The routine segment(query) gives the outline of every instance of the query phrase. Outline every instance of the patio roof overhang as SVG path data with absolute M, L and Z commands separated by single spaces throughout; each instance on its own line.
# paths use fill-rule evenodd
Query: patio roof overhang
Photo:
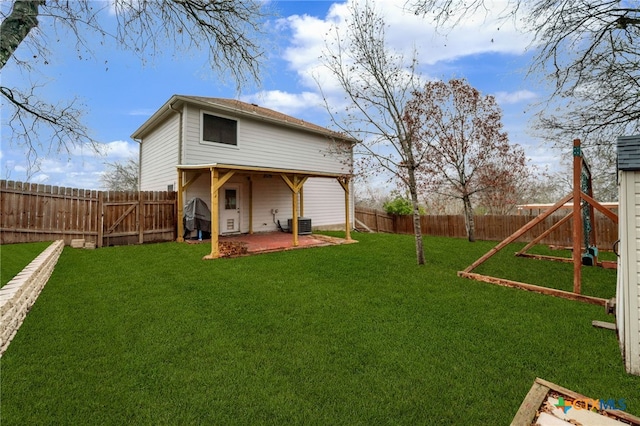
M 220 170 L 231 170 L 250 173 L 286 174 L 293 175 L 301 175 L 309 177 L 316 177 L 339 178 L 352 175 L 348 174 L 317 171 L 296 169 L 289 169 L 254 166 L 228 164 L 224 163 L 212 163 L 210 164 L 186 165 L 179 165 L 175 167 L 179 170 L 210 170 L 213 168 Z
M 345 238 L 351 241 L 350 230 L 350 184 L 351 174 L 305 170 L 276 168 L 218 163 L 210 164 L 186 165 L 176 165 L 178 173 L 177 191 L 178 199 L 178 242 L 183 241 L 183 224 L 181 219 L 183 215 L 183 193 L 201 174 L 208 171 L 211 178 L 210 190 L 211 194 L 211 253 L 204 259 L 214 259 L 219 257 L 218 239 L 219 231 L 219 200 L 218 191 L 235 173 L 279 175 L 292 192 L 292 231 L 293 245 L 298 247 L 298 216 L 304 216 L 303 185 L 309 177 L 337 179 L 345 193 Z M 252 191 L 250 185 L 249 196 L 249 232 L 253 233 Z M 188 180 L 184 180 L 186 171 L 193 171 L 200 172 Z

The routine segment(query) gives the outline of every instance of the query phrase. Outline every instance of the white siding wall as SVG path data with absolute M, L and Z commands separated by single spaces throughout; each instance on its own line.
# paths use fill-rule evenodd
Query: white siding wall
M 632 270 L 635 274 L 631 281 L 631 285 L 635 287 L 635 291 L 630 294 L 636 293 L 634 299 L 629 306 L 636 312 L 630 316 L 633 323 L 631 327 L 631 332 L 635 335 L 631 337 L 633 347 L 630 352 L 631 362 L 631 372 L 640 376 L 640 172 L 633 172 L 633 191 L 634 219 L 634 223 L 635 257 L 635 266 Z
M 292 200 L 291 191 L 278 175 L 268 178 L 256 173 L 252 178 L 253 210 L 253 231 L 258 233 L 278 230 L 275 220 L 279 220 L 283 226 L 287 226 L 287 219 L 292 218 Z M 344 230 L 344 191 L 335 179 L 323 178 L 308 179 L 304 186 L 304 216 L 312 219 L 313 228 Z M 250 192 L 248 176 L 243 174 L 236 174 L 228 182 L 240 184 L 241 224 L 241 232 L 249 232 L 249 202 Z M 211 208 L 210 183 L 210 173 L 203 173 L 188 189 L 185 199 L 185 203 L 193 197 L 201 198 Z M 273 208 L 279 210 L 274 216 L 271 212 Z
M 185 153 L 184 164 L 196 164 L 219 163 L 264 167 L 321 171 L 335 173 L 346 173 L 347 169 L 334 155 L 329 153 L 328 139 L 322 136 L 278 126 L 260 121 L 243 118 L 238 119 L 238 147 L 205 142 L 201 142 L 201 109 L 194 107 L 185 107 L 186 120 L 185 131 Z M 206 112 L 228 118 L 235 118 L 230 116 L 212 111 Z
M 640 171 L 623 171 L 620 175 L 620 219 L 619 223 L 620 247 L 621 255 L 618 272 L 617 309 L 617 320 L 620 337 L 625 358 L 626 369 L 629 373 L 640 375 Z
M 178 165 L 178 148 L 179 114 L 174 114 L 162 123 L 151 133 L 142 140 L 141 147 L 140 169 L 141 167 L 140 189 L 144 191 L 166 191 L 168 185 L 172 185 L 176 189 L 177 172 L 176 165 Z
M 278 228 L 273 220 L 280 220 L 281 224 L 286 227 L 287 223 L 287 219 L 292 217 L 292 198 L 290 189 L 279 176 L 274 176 L 267 179 L 261 175 L 253 175 L 253 202 L 254 232 L 276 231 Z M 274 217 L 271 212 L 272 208 L 278 210 Z
M 344 230 L 345 216 L 345 193 L 342 187 L 336 179 L 309 178 L 304 186 L 304 216 L 312 219 L 312 225 L 314 229 L 333 230 Z M 350 208 L 350 223 L 353 228 L 353 197 L 351 197 Z

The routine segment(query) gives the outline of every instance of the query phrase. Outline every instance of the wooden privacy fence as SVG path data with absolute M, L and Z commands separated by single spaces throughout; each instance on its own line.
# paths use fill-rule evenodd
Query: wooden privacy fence
M 486 215 L 475 216 L 476 240 L 501 241 L 508 237 L 537 216 L 522 215 Z M 371 231 L 407 234 L 413 234 L 413 217 L 409 215 L 393 215 L 367 208 L 355 208 L 355 227 L 359 229 L 369 228 Z M 427 235 L 466 238 L 465 218 L 461 215 L 423 215 L 421 219 L 422 234 Z M 600 213 L 596 213 L 595 218 L 596 241 L 598 248 L 609 251 L 618 239 L 618 229 L 616 224 Z M 572 246 L 572 234 L 571 219 L 542 240 L 541 244 L 564 246 Z M 563 215 L 555 215 L 549 217 L 517 240 L 521 242 L 529 242 L 562 219 Z
M 0 180 L 0 244 L 42 241 L 50 241 L 63 239 L 68 246 L 72 239 L 82 239 L 99 247 L 111 245 L 122 245 L 176 240 L 176 219 L 177 209 L 175 192 L 129 192 L 88 190 Z

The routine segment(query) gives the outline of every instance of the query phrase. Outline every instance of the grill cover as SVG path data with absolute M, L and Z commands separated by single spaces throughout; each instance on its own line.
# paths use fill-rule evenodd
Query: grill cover
M 210 210 L 204 201 L 199 198 L 193 198 L 187 202 L 184 207 L 184 215 L 183 220 L 185 231 L 188 232 L 195 230 L 199 230 L 205 232 L 211 232 L 211 214 Z

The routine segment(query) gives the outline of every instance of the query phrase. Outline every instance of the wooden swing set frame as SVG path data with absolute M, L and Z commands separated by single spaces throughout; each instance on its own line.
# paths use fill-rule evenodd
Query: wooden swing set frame
M 509 236 L 464 270 L 458 272 L 458 276 L 499 285 L 524 289 L 560 297 L 605 306 L 609 302 L 605 299 L 583 295 L 581 293 L 581 269 L 583 261 L 582 241 L 584 236 L 583 231 L 582 202 L 588 203 L 591 228 L 589 238 L 590 244 L 596 245 L 594 213 L 594 209 L 599 211 L 614 222 L 618 224 L 618 216 L 595 200 L 591 189 L 590 174 L 588 174 L 589 184 L 587 193 L 583 192 L 581 186 L 581 177 L 583 167 L 589 168 L 582 155 L 580 139 L 574 139 L 573 144 L 573 190 L 548 209 Z M 474 273 L 472 271 L 508 245 L 515 241 L 562 207 L 573 200 L 573 207 L 570 213 L 536 237 L 515 255 L 517 256 L 566 262 L 573 262 L 573 292 L 566 291 Z M 529 254 L 527 251 L 552 232 L 573 218 L 572 227 L 572 259 L 567 258 Z M 604 266 L 610 266 L 597 260 L 597 252 L 593 256 L 593 265 Z M 583 249 L 588 250 L 589 246 Z

